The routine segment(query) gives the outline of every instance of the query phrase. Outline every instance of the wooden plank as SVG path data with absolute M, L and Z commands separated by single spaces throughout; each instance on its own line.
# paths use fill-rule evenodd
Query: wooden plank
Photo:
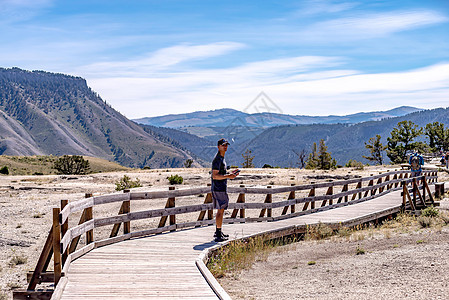
M 315 207 L 315 201 L 308 201 L 307 203 L 306 201 L 303 207 L 303 211 L 306 211 L 308 207 L 309 203 L 311 203 L 311 209 L 314 209 Z M 315 197 L 315 190 L 314 188 L 309 191 L 308 198 L 312 198 Z
M 204 204 L 212 203 L 212 195 L 211 193 L 207 193 L 206 197 L 205 198 Z M 202 210 L 199 215 L 198 220 L 198 221 L 202 221 L 204 219 L 206 212 L 206 210 Z
M 175 198 L 168 198 L 168 199 L 165 206 L 166 210 L 168 208 L 174 208 L 175 206 Z M 160 220 L 158 227 L 164 227 L 167 219 L 168 217 L 168 215 L 163 215 Z M 170 215 L 170 225 L 174 225 L 176 223 L 175 220 L 175 215 Z M 171 186 L 169 188 L 170 191 L 173 191 L 175 188 Z M 173 220 L 172 218 L 173 216 Z
M 272 194 L 267 194 L 265 198 L 264 204 L 265 203 L 272 203 Z M 263 208 L 260 213 L 259 215 L 259 219 L 260 218 L 264 217 L 265 213 L 268 210 L 265 208 Z M 269 211 L 267 213 L 267 217 L 271 217 L 271 209 L 269 209 Z M 267 186 L 268 191 L 270 188 L 271 190 L 271 186 Z
M 76 249 L 80 239 L 80 236 L 77 236 L 72 239 L 73 238 L 71 238 L 69 250 L 68 251 L 69 254 L 74 252 Z M 80 221 L 79 219 L 78 225 L 79 225 L 85 222 L 85 209 L 80 217 Z
M 47 300 L 51 299 L 53 292 L 53 290 L 42 290 L 36 291 L 20 290 L 16 290 L 18 291 L 13 291 L 13 299 L 18 300 Z
M 93 197 L 94 205 L 98 205 L 111 203 L 127 201 L 130 200 L 130 193 L 117 193 L 115 194 L 110 194 L 106 195 L 98 196 Z
M 37 284 L 43 283 L 46 282 L 54 282 L 54 272 L 42 272 L 37 279 Z M 30 283 L 33 279 L 34 272 L 27 272 L 27 282 Z M 65 272 L 61 272 L 61 277 L 65 276 Z M 34 289 L 35 288 L 31 289 L 34 290 Z
M 329 200 L 329 205 L 333 205 L 333 201 L 331 200 L 334 199 L 330 197 L 325 199 L 324 200 L 321 205 L 321 207 L 322 207 L 326 206 L 327 200 Z M 326 193 L 326 196 L 332 196 L 333 194 L 333 187 L 331 187 L 333 186 L 329 187 Z
M 110 234 L 110 238 L 117 236 L 118 233 L 122 223 L 120 222 L 114 224 Z M 124 202 L 123 202 L 119 210 L 118 215 L 123 215 L 124 213 L 124 206 L 125 206 Z
M 37 285 L 38 283 L 39 285 L 39 279 L 42 273 L 46 270 L 48 265 L 47 260 L 48 262 L 50 261 L 53 250 L 53 228 L 52 226 L 49 232 L 45 243 L 32 276 L 30 280 L 29 281 L 28 290 L 34 290 Z

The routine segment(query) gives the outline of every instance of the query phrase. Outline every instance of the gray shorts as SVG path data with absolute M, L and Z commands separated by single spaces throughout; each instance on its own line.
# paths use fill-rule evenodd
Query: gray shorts
M 213 205 L 215 209 L 227 209 L 229 201 L 229 198 L 227 192 L 213 191 L 212 190 Z
M 413 177 L 417 177 L 421 176 L 422 172 L 421 170 L 411 170 L 411 176 Z

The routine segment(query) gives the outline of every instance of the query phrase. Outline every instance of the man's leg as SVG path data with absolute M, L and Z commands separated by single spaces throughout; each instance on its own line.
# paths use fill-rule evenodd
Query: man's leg
M 223 221 L 224 209 L 218 209 L 216 215 L 216 228 L 221 230 Z
M 222 227 L 224 211 L 226 209 L 218 209 L 216 215 L 216 231 L 214 235 L 215 239 L 216 242 L 224 241 L 228 239 L 228 235 L 223 234 L 222 231 Z

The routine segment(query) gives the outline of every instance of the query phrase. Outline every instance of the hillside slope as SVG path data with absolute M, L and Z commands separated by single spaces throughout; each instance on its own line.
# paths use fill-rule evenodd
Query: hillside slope
M 405 116 L 361 123 L 352 125 L 346 124 L 324 124 L 285 126 L 280 126 L 267 129 L 250 141 L 246 147 L 252 150 L 252 154 L 255 156 L 254 161 L 256 167 L 260 167 L 264 164 L 269 164 L 274 166 L 289 167 L 296 166 L 298 159 L 297 153 L 304 149 L 307 154 L 311 152 L 312 146 L 314 142 L 319 143 L 320 139 L 324 139 L 332 156 L 337 159 L 338 164 L 343 165 L 352 159 L 366 163 L 369 162 L 361 156 L 370 154 L 364 143 L 377 134 L 381 135 L 383 145 L 387 144 L 386 140 L 393 128 L 397 126 L 398 122 L 405 120 L 409 120 L 422 127 L 429 123 L 436 122 L 445 123 L 447 128 L 449 125 L 449 108 L 440 108 L 437 109 L 421 111 L 409 114 Z M 233 161 L 241 165 L 243 151 L 236 153 L 230 153 L 228 160 Z M 422 135 L 419 139 L 424 140 L 426 136 Z M 385 154 L 385 160 L 389 161 Z
M 139 126 L 116 111 L 87 86 L 86 81 L 82 78 L 39 71 L 30 72 L 16 68 L 10 69 L 0 69 L 0 154 L 9 155 L 51 155 L 76 154 L 98 157 L 117 162 L 125 166 L 134 167 L 179 167 L 191 155 L 185 151 L 159 140 L 146 132 Z

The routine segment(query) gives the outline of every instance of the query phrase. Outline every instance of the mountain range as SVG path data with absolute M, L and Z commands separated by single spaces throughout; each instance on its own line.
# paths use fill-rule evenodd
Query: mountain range
M 337 116 L 333 115 L 327 116 L 318 116 L 292 115 L 268 112 L 257 113 L 251 114 L 232 109 L 221 109 L 210 111 L 201 111 L 183 114 L 172 114 L 162 116 L 141 118 L 132 120 L 140 124 L 162 127 L 176 128 L 195 127 L 226 127 L 231 126 L 254 127 L 260 127 L 265 128 L 284 125 L 309 124 L 353 124 L 368 121 L 375 121 L 388 118 L 401 116 L 421 110 L 421 109 L 413 107 L 404 106 L 385 111 L 364 112 L 342 116 Z
M 252 151 L 255 166 L 260 167 L 266 164 L 282 167 L 293 167 L 297 165 L 299 153 L 303 151 L 307 154 L 311 152 L 312 145 L 324 139 L 332 156 L 342 166 L 351 158 L 366 163 L 362 156 L 369 154 L 364 143 L 377 134 L 381 135 L 384 145 L 392 129 L 402 120 L 409 120 L 420 126 L 436 121 L 449 125 L 449 110 L 443 108 L 427 110 L 411 107 L 401 107 L 386 111 L 368 112 L 342 116 L 297 116 L 268 113 L 250 114 L 230 109 L 222 109 L 211 111 L 140 119 L 135 121 L 148 124 L 138 124 L 128 119 L 115 110 L 90 89 L 83 78 L 40 71 L 27 71 L 16 68 L 8 69 L 0 68 L 0 155 L 52 155 L 74 154 L 99 157 L 130 167 L 142 168 L 147 166 L 153 168 L 182 167 L 188 158 L 194 161 L 193 166 L 208 166 L 217 150 L 216 141 L 223 136 L 231 142 L 226 158 L 229 164 L 240 166 L 243 160 L 241 155 L 248 149 Z
M 188 151 L 175 146 L 167 140 L 160 140 L 115 110 L 90 89 L 83 78 L 40 71 L 28 71 L 17 68 L 8 69 L 0 68 L 0 154 L 7 155 L 50 155 L 75 154 L 99 157 L 131 167 L 181 167 L 186 159 L 196 159 Z

